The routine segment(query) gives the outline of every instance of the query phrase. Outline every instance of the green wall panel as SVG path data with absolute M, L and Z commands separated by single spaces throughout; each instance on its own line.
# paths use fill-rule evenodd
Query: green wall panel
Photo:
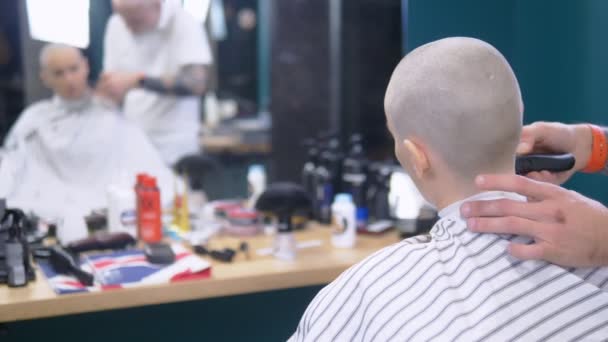
M 321 287 L 308 287 L 187 302 L 99 312 L 94 313 L 0 324 L 0 342 L 56 341 L 119 342 L 125 341 L 129 342 L 144 341 L 148 342 L 191 341 L 284 341 L 294 332 L 304 311 Z
M 495 1 L 473 0 L 452 1 L 448 0 L 409 0 L 408 50 L 437 39 L 452 36 L 469 36 L 486 40 L 501 50 L 512 65 L 520 82 L 524 100 L 526 124 L 535 121 L 590 122 L 607 125 L 608 100 L 606 82 L 608 78 L 608 45 L 606 41 L 608 30 L 608 1 L 600 0 L 499 0 Z M 608 194 L 604 189 L 608 179 L 595 175 L 576 175 L 566 186 L 608 204 Z

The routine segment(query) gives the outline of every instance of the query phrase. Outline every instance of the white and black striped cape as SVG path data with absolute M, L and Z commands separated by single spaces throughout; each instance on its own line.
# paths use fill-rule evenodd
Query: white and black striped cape
M 509 241 L 530 242 L 528 238 L 489 234 L 478 234 L 468 231 L 459 213 L 460 201 L 442 211 L 440 220 L 432 229 L 429 236 L 420 236 L 408 239 L 379 251 L 346 271 L 318 293 L 305 312 L 291 341 L 559 341 L 589 341 L 608 340 L 608 268 L 566 268 L 540 261 L 521 261 L 509 256 L 506 248 Z M 480 194 L 469 199 L 521 198 L 516 195 L 492 192 Z

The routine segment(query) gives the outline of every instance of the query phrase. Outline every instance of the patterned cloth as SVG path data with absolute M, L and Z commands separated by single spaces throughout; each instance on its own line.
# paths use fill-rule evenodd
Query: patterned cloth
M 211 275 L 210 264 L 179 245 L 172 245 L 173 250 L 176 256 L 176 261 L 170 265 L 160 265 L 152 264 L 147 261 L 143 251 L 139 250 L 129 250 L 96 255 L 85 257 L 81 263 L 81 268 L 95 275 L 95 286 L 88 287 L 83 285 L 74 277 L 66 275 L 57 274 L 48 262 L 39 262 L 40 267 L 55 292 L 61 294 L 84 292 L 94 292 L 112 289 L 132 287 L 153 284 L 157 284 L 196 279 L 207 278 Z
M 529 238 L 506 235 L 478 234 L 469 231 L 458 210 L 463 202 L 453 204 L 440 212 L 441 219 L 432 229 L 429 236 L 418 236 L 383 249 L 343 273 L 339 278 L 319 292 L 305 312 L 291 341 L 503 341 L 510 340 L 531 341 L 550 340 L 554 341 L 607 340 L 608 334 L 608 268 L 565 268 L 542 261 L 521 261 L 510 256 L 507 251 L 508 242 L 531 243 Z M 515 194 L 489 192 L 472 197 L 464 201 L 505 198 L 524 200 Z

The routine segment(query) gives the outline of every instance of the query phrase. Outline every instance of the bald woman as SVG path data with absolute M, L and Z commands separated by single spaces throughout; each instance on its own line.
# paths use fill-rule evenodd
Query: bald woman
M 163 162 L 159 154 L 141 130 L 124 119 L 116 109 L 110 107 L 93 94 L 87 83 L 89 69 L 87 61 L 80 51 L 74 47 L 50 43 L 43 48 L 40 56 L 41 78 L 44 84 L 54 92 L 54 96 L 31 105 L 21 115 L 10 131 L 4 144 L 0 162 L 0 197 L 7 199 L 10 206 L 34 212 L 46 219 L 61 219 L 67 211 L 89 214 L 90 210 L 107 207 L 106 193 L 108 185 L 125 185 L 129 187 L 134 183 L 136 173 L 146 172 L 157 177 L 165 203 L 170 201 L 172 195 L 173 173 Z
M 524 201 L 519 195 L 502 192 L 478 192 L 474 177 L 480 173 L 514 174 L 515 151 L 521 135 L 523 106 L 517 79 L 504 57 L 489 44 L 472 38 L 449 38 L 427 44 L 411 52 L 396 67 L 386 91 L 385 108 L 388 126 L 395 140 L 395 153 L 401 164 L 411 176 L 424 196 L 440 210 L 440 219 L 427 236 L 417 236 L 381 250 L 345 272 L 318 294 L 303 315 L 292 341 L 417 341 L 590 340 L 598 340 L 608 336 L 608 274 L 605 268 L 569 269 L 541 261 L 520 261 L 510 256 L 506 248 L 510 242 L 531 243 L 530 238 L 507 235 L 481 234 L 469 231 L 459 212 L 460 206 L 469 201 L 505 199 Z

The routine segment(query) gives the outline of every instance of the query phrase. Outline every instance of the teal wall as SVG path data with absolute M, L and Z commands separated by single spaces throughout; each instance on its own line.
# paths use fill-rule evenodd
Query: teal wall
M 138 341 L 153 342 L 234 341 L 269 342 L 286 340 L 293 334 L 304 311 L 321 287 L 308 287 L 179 303 L 100 312 L 10 323 L 0 324 L 0 342 L 54 341 L 119 342 L 134 342 Z
M 409 0 L 408 51 L 432 40 L 450 36 L 470 36 L 486 40 L 501 50 L 511 64 L 520 82 L 525 106 L 525 119 L 527 123 L 540 120 L 571 123 L 588 122 L 607 125 L 608 101 L 606 81 L 608 77 L 608 0 L 458 0 Z M 576 175 L 566 186 L 608 204 L 608 195 L 603 186 L 608 180 L 597 175 Z

